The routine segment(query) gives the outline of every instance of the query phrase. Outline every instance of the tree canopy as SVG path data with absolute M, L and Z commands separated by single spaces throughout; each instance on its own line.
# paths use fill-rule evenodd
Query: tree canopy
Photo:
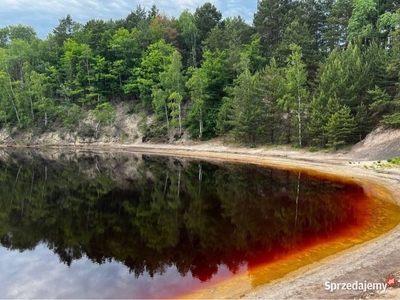
M 323 3 L 307 0 L 260 0 L 251 25 L 240 16 L 224 18 L 218 8 L 206 2 L 193 12 L 185 9 L 178 17 L 171 17 L 154 7 L 147 11 L 140 5 L 122 20 L 91 20 L 84 24 L 77 23 L 71 15 L 64 16 L 44 41 L 37 36 L 33 27 L 13 24 L 0 29 L 0 127 L 35 132 L 55 129 L 60 126 L 73 130 L 85 115 L 95 115 L 101 112 L 115 112 L 113 106 L 119 102 L 132 103 L 153 121 L 151 136 L 173 136 L 178 139 L 187 131 L 192 138 L 207 139 L 220 136 L 246 143 L 290 143 L 302 146 L 337 147 L 360 140 L 373 128 L 380 125 L 399 127 L 400 25 L 399 3 L 391 1 L 361 0 L 330 0 Z M 339 123 L 347 128 L 337 129 Z

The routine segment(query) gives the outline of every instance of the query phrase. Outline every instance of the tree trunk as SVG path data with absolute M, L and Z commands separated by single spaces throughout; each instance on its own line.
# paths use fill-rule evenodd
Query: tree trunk
M 297 83 L 298 101 L 298 120 L 299 124 L 298 128 L 299 132 L 299 146 L 302 146 L 302 131 L 301 114 L 301 102 L 300 89 L 300 85 L 299 78 L 297 78 Z
M 168 110 L 166 101 L 164 99 L 164 105 L 166 118 L 167 128 L 169 127 L 169 123 Z
M 21 124 L 17 108 L 16 107 L 13 97 L 13 95 L 12 95 L 9 93 L 8 93 L 14 109 L 16 116 L 17 119 L 19 124 Z M 12 93 L 14 94 L 13 91 Z
M 90 73 L 89 63 L 87 57 L 86 59 L 86 65 L 88 80 L 89 87 L 91 86 Z
M 301 114 L 301 98 L 302 97 L 298 96 L 298 106 L 299 104 L 298 111 L 298 115 L 299 129 L 298 127 L 299 133 L 299 146 L 302 146 L 302 131 Z
M 199 131 L 199 136 L 200 140 L 202 138 L 203 130 L 203 124 L 202 113 L 202 109 L 200 109 L 200 116 L 199 127 L 200 133 Z
M 34 121 L 34 114 L 33 105 L 33 101 L 31 93 L 31 88 L 29 85 L 29 93 L 30 105 L 31 111 L 32 121 Z
M 99 128 L 101 121 L 99 121 L 96 126 L 95 131 L 95 138 L 98 139 L 99 129 Z
M 15 96 L 15 94 L 13 90 L 11 78 L 9 72 L 8 74 L 8 69 L 7 67 L 7 72 L 9 80 L 11 94 L 8 92 L 10 98 L 16 115 L 17 119 L 19 124 L 21 124 L 17 108 L 16 107 L 14 100 Z
M 182 125 L 181 110 L 181 103 L 179 103 L 179 137 L 181 137 L 182 133 Z

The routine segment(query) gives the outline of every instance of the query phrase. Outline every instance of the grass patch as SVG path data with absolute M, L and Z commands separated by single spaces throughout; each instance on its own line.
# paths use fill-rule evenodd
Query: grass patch
M 400 165 L 400 157 L 396 157 L 387 160 L 387 163 L 380 160 L 373 162 L 372 165 L 368 166 L 364 165 L 364 167 L 368 169 L 385 168 L 392 168 Z
M 387 160 L 388 162 L 389 163 L 397 165 L 400 165 L 400 157 L 394 157 L 396 158 L 391 158 Z

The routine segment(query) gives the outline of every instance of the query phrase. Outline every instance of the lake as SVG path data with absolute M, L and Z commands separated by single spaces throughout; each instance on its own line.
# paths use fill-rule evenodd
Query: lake
M 291 171 L 258 165 L 150 155 L 137 153 L 115 153 L 35 151 L 0 151 L 0 289 L 2 298 L 144 298 L 205 297 L 208 292 L 224 286 L 237 286 L 237 293 L 280 277 L 302 266 L 375 237 L 392 228 L 398 223 L 399 208 L 393 202 L 369 196 L 365 188 L 349 180 L 312 174 L 305 170 Z

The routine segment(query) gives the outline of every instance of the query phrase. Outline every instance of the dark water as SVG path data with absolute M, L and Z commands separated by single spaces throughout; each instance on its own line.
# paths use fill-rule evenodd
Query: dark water
M 219 282 L 235 274 L 239 274 L 300 250 L 329 237 L 333 238 L 351 228 L 365 224 L 369 213 L 360 213 L 360 208 L 368 206 L 368 199 L 359 186 L 315 177 L 299 172 L 291 172 L 252 165 L 212 163 L 193 160 L 130 154 L 63 153 L 0 152 L 0 298 L 157 298 L 183 295 Z

